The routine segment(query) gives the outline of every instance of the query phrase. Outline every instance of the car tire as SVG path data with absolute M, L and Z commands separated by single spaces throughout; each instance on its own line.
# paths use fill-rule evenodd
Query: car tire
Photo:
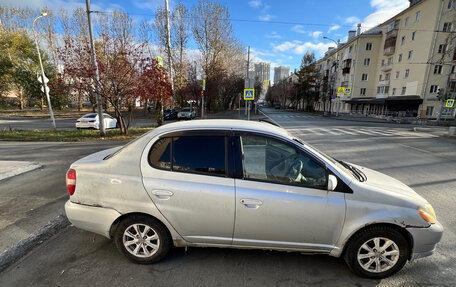
M 154 263 L 162 259 L 169 252 L 171 245 L 171 239 L 165 227 L 160 223 L 150 217 L 142 216 L 131 216 L 121 222 L 117 227 L 114 238 L 116 246 L 122 254 L 126 256 L 130 261 L 141 264 L 149 264 Z
M 350 269 L 356 274 L 363 277 L 374 279 L 382 279 L 390 276 L 402 269 L 408 259 L 410 248 L 406 238 L 399 232 L 393 228 L 382 226 L 375 226 L 366 228 L 354 236 L 350 241 L 345 251 L 344 258 Z

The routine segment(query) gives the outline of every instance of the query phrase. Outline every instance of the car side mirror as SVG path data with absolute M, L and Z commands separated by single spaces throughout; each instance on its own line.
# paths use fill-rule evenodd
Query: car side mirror
M 334 175 L 330 174 L 328 177 L 328 185 L 327 187 L 328 191 L 334 191 L 337 186 L 337 179 Z

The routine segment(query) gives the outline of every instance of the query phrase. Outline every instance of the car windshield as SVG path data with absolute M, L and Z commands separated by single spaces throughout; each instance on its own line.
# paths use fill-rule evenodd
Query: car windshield
M 95 114 L 88 114 L 83 116 L 83 118 L 94 118 L 98 115 L 94 113 Z

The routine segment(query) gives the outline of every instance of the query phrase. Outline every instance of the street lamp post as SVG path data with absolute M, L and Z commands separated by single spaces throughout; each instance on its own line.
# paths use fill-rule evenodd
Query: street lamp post
M 339 39 L 336 41 L 332 39 L 325 36 L 323 36 L 323 39 L 326 39 L 332 41 L 336 44 L 336 50 L 339 47 L 340 41 Z M 336 93 L 337 103 L 336 117 L 337 116 L 339 115 L 340 103 L 340 98 L 339 98 Z M 335 79 L 335 83 L 337 83 L 338 69 L 339 64 L 337 58 L 336 60 L 336 67 L 335 71 L 336 75 Z
M 47 16 L 47 13 L 43 12 L 42 14 L 35 18 L 32 24 L 32 28 L 37 51 L 41 70 L 41 76 L 43 88 L 43 90 L 46 95 L 49 110 L 50 116 L 52 120 L 52 126 L 55 131 L 56 127 L 56 126 L 53 112 L 50 99 L 49 92 L 45 79 L 46 79 L 43 66 L 40 52 L 37 39 L 36 32 L 34 27 L 36 22 L 39 18 Z

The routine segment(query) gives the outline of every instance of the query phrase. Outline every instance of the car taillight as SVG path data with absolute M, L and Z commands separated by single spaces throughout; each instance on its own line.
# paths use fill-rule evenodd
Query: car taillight
M 66 185 L 70 196 L 74 194 L 76 185 L 76 171 L 73 169 L 69 169 L 66 174 Z
M 96 120 L 91 120 L 88 122 L 92 123 L 97 121 Z

